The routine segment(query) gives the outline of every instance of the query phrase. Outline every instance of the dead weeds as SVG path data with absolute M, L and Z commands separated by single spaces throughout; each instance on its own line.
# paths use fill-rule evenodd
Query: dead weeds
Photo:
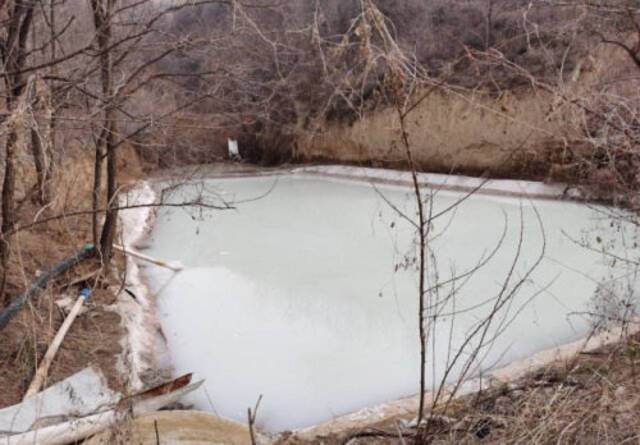
M 540 444 L 603 444 L 638 443 L 640 439 L 640 335 L 635 335 L 597 351 L 578 355 L 574 360 L 555 363 L 515 382 L 498 384 L 489 389 L 453 401 L 447 406 L 441 406 L 434 410 L 431 421 L 419 429 L 403 427 L 412 419 L 396 418 L 361 429 L 310 440 L 304 440 L 291 433 L 279 439 L 278 445 L 300 445 L 314 443 L 330 445 L 357 444 L 411 444 L 418 443 L 441 444 L 529 443 Z
M 56 302 L 65 297 L 76 298 L 81 288 L 87 286 L 94 292 L 86 306 L 88 310 L 76 319 L 60 348 L 50 369 L 46 387 L 92 365 L 101 369 L 113 390 L 124 390 L 125 384 L 117 368 L 118 357 L 122 350 L 121 341 L 125 333 L 121 318 L 112 308 L 116 295 L 109 289 L 120 284 L 117 277 L 92 274 L 101 268 L 98 259 L 90 259 L 78 265 L 52 282 L 0 332 L 0 408 L 20 402 L 35 372 L 37 366 L 66 315 Z M 77 253 L 85 243 L 91 242 L 91 215 L 64 217 L 64 213 L 91 208 L 91 170 L 87 168 L 91 153 L 85 153 L 85 157 L 77 156 L 66 161 L 63 178 L 58 182 L 57 193 L 51 208 L 41 208 L 27 198 L 20 207 L 20 220 L 27 223 L 53 215 L 61 217 L 15 234 L 12 240 L 11 260 L 7 270 L 6 296 L 9 301 L 28 288 L 39 274 L 49 269 L 62 260 Z M 127 178 L 134 178 L 140 169 L 131 167 L 132 172 L 127 173 Z M 122 258 L 115 258 L 118 270 L 124 270 Z

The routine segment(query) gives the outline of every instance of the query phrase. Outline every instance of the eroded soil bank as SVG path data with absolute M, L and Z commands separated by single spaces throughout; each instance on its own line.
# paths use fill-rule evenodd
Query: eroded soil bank
M 0 332 L 0 406 L 8 406 L 21 401 L 39 363 L 82 287 L 89 286 L 92 290 L 92 297 L 86 305 L 86 310 L 75 321 L 60 348 L 48 375 L 46 386 L 52 385 L 93 364 L 101 369 L 112 389 L 124 392 L 128 390 L 128 374 L 126 332 L 117 302 L 124 296 L 120 289 L 121 275 L 116 270 L 125 270 L 125 264 L 122 257 L 116 256 L 113 269 L 106 273 L 100 272 L 101 266 L 99 259 L 89 260 L 54 280 Z M 43 208 L 33 198 L 36 173 L 28 154 L 21 150 L 17 186 L 19 218 L 25 230 L 17 230 L 12 247 L 11 258 L 7 269 L 6 294 L 13 298 L 33 284 L 37 277 L 64 259 L 74 255 L 87 243 L 92 241 L 90 212 L 91 204 L 91 186 L 93 179 L 92 153 L 74 144 L 70 144 L 60 165 L 51 181 L 56 192 L 49 204 Z M 134 150 L 129 146 L 123 144 L 119 166 L 123 184 L 136 182 L 143 174 Z

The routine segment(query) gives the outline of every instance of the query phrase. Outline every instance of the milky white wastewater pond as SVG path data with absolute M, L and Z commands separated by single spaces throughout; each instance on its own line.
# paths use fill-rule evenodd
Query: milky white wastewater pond
M 144 272 L 157 297 L 158 311 L 176 374 L 191 372 L 206 380 L 205 388 L 187 399 L 194 407 L 244 422 L 249 408 L 262 395 L 257 425 L 271 431 L 305 427 L 369 406 L 416 394 L 419 387 L 418 274 L 412 264 L 416 253 L 416 229 L 396 212 L 400 210 L 414 217 L 416 208 L 410 188 L 298 175 L 210 179 L 175 189 L 169 199 L 176 202 L 190 201 L 199 196 L 234 203 L 235 210 L 160 208 L 146 254 L 183 263 L 185 270 L 174 276 L 169 271 L 151 266 Z M 578 245 L 575 241 L 600 237 L 608 223 L 598 211 L 576 203 L 476 195 L 462 202 L 455 210 L 433 221 L 430 262 L 427 284 L 446 283 L 427 296 L 433 303 L 451 297 L 428 314 L 439 313 L 429 340 L 427 375 L 430 389 L 441 379 L 454 354 L 500 299 L 512 294 L 485 334 L 484 346 L 470 370 L 471 375 L 586 336 L 590 329 L 590 302 L 598 284 L 622 272 L 612 269 L 601 255 Z M 433 199 L 434 215 L 458 201 L 464 193 L 439 191 Z M 451 276 L 463 274 L 491 255 L 490 259 L 476 272 L 446 285 Z M 455 381 L 463 363 L 454 366 L 448 381 Z M 479 340 L 467 344 L 463 361 Z M 535 270 L 528 273 L 544 250 L 544 256 Z

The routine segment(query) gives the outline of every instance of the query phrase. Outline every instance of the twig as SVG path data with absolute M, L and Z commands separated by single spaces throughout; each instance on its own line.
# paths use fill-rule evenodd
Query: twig
M 160 438 L 158 428 L 157 420 L 154 420 L 154 428 L 156 441 L 156 445 L 160 445 Z
M 251 444 L 256 445 L 257 444 L 255 436 L 254 426 L 257 413 L 260 403 L 262 399 L 262 394 L 258 398 L 258 399 L 254 408 L 253 413 L 251 408 L 247 408 L 248 418 L 248 425 L 250 434 Z

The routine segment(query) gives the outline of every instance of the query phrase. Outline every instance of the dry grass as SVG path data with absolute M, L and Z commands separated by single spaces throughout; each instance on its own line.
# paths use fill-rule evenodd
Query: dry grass
M 635 335 L 591 353 L 578 355 L 574 360 L 555 364 L 539 370 L 520 380 L 495 386 L 491 389 L 458 399 L 446 407 L 438 408 L 422 443 L 447 444 L 513 443 L 540 444 L 606 444 L 637 443 L 640 439 L 640 335 Z M 418 443 L 415 429 L 405 429 L 400 426 L 409 419 L 397 418 L 356 431 L 305 441 L 293 436 L 282 439 L 280 445 L 300 445 L 308 443 L 341 444 L 389 444 Z M 398 438 L 400 430 L 406 435 L 403 439 Z
M 434 442 L 451 443 L 476 443 L 480 441 L 498 443 L 606 443 L 637 442 L 640 437 L 640 414 L 637 409 L 640 398 L 640 383 L 637 377 L 637 368 L 640 363 L 639 344 L 637 336 L 591 354 L 580 355 L 576 361 L 556 364 L 544 370 L 540 370 L 524 380 L 461 400 L 446 413 L 457 420 L 452 427 L 433 436 Z
M 562 136 L 562 127 L 559 120 L 547 120 L 548 104 L 552 98 L 546 93 L 533 94 L 529 92 L 518 96 L 509 94 L 497 99 L 480 93 L 474 94 L 444 92 L 433 94 L 406 119 L 414 158 L 421 170 L 435 172 L 461 172 L 475 174 L 488 172 L 493 176 L 521 176 L 532 168 L 531 159 L 536 152 L 550 140 L 552 134 Z M 297 158 L 302 161 L 325 160 L 371 164 L 383 167 L 400 167 L 406 165 L 406 155 L 401 143 L 397 112 L 389 107 L 370 113 L 350 126 L 330 124 L 316 132 L 301 136 Z
M 75 298 L 82 286 L 90 286 L 94 292 L 87 306 L 88 311 L 77 318 L 57 354 L 49 373 L 47 386 L 63 379 L 93 364 L 102 370 L 113 389 L 122 390 L 126 385 L 116 368 L 118 355 L 121 351 L 121 340 L 125 332 L 120 316 L 109 307 L 116 299 L 109 287 L 118 284 L 116 277 L 101 276 L 99 281 L 92 280 L 75 282 L 100 268 L 99 260 L 89 260 L 59 277 L 31 304 L 21 311 L 0 334 L 0 406 L 15 404 L 21 400 L 39 362 L 66 315 L 54 302 L 65 296 Z M 6 293 L 11 299 L 24 291 L 39 273 L 52 267 L 64 258 L 74 254 L 86 243 L 91 241 L 91 216 L 87 215 L 61 218 L 17 233 L 13 238 L 11 257 L 7 275 Z M 62 165 L 58 166 L 55 176 L 55 196 L 51 205 L 43 210 L 24 194 L 19 210 L 19 224 L 27 224 L 40 218 L 65 214 L 72 211 L 89 209 L 91 205 L 90 187 L 92 183 L 91 151 L 68 148 Z M 134 178 L 141 173 L 134 155 L 129 151 L 123 151 L 121 162 L 125 180 Z M 35 175 L 29 174 L 29 163 L 24 162 L 24 175 L 19 177 L 23 190 L 29 190 Z
M 64 314 L 54 302 L 61 294 L 50 289 L 37 302 L 21 312 L 0 335 L 0 406 L 7 406 L 20 402 L 31 380 L 38 362 L 43 356 L 51 340 L 62 322 Z M 65 339 L 51 367 L 46 385 L 48 386 L 69 376 L 93 364 L 102 370 L 112 388 L 120 391 L 124 387 L 116 369 L 116 356 L 121 352 L 120 341 L 124 332 L 119 315 L 104 308 L 104 305 L 112 302 L 113 296 L 109 291 L 99 290 L 93 294 L 92 303 L 88 305 L 89 311 L 78 317 Z
M 405 119 L 413 156 L 419 169 L 425 171 L 541 180 L 596 185 L 588 191 L 596 199 L 602 198 L 597 189 L 606 193 L 611 191 L 609 176 L 619 176 L 630 170 L 626 164 L 632 164 L 632 173 L 637 171 L 634 154 L 626 152 L 621 155 L 610 145 L 598 146 L 599 137 L 606 133 L 606 127 L 584 109 L 598 110 L 598 101 L 620 97 L 638 100 L 629 77 L 634 77 L 637 69 L 624 52 L 606 45 L 598 45 L 593 48 L 591 56 L 580 61 L 572 72 L 566 72 L 567 80 L 560 86 L 531 85 L 503 91 L 498 95 L 479 90 L 469 90 L 448 86 L 436 89 Z M 406 157 L 401 142 L 397 114 L 392 107 L 380 106 L 367 112 L 350 124 L 326 121 L 298 134 L 297 149 L 293 156 L 300 162 L 319 161 L 341 162 L 390 168 L 407 168 Z M 637 188 L 636 177 L 629 181 Z

